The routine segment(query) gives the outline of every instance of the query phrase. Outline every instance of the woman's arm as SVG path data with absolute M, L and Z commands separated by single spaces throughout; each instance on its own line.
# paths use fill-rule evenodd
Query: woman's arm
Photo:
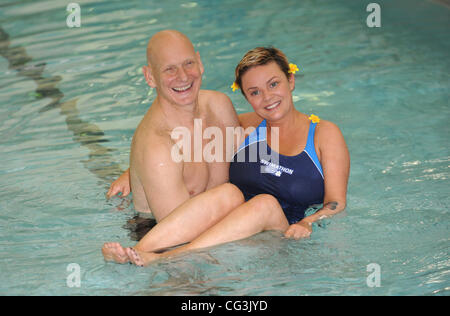
M 299 222 L 293 225 L 286 231 L 285 236 L 289 238 L 293 238 L 297 239 L 310 236 L 312 229 L 312 223 L 324 218 L 331 217 L 344 210 L 346 206 L 346 201 L 347 187 L 350 168 L 350 156 L 343 136 L 339 128 L 333 123 L 322 120 L 316 128 L 315 142 L 316 148 L 322 167 L 324 175 L 324 179 L 325 193 L 323 207 L 315 213 L 303 219 Z

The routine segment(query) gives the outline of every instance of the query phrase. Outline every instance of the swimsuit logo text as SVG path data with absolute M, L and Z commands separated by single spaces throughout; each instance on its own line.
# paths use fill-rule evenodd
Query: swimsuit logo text
M 272 162 L 269 162 L 264 159 L 261 159 L 260 162 L 263 166 L 261 166 L 261 172 L 263 172 L 263 168 L 265 173 L 270 173 L 278 177 L 280 177 L 283 172 L 288 174 L 291 175 L 293 174 L 294 170 L 292 169 L 281 166 Z

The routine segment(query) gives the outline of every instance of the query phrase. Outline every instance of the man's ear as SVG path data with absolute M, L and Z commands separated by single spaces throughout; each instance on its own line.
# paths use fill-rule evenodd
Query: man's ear
M 156 88 L 156 86 L 155 81 L 153 76 L 151 67 L 149 66 L 143 66 L 142 69 L 142 71 L 146 80 L 146 81 L 151 88 Z
M 196 54 L 200 69 L 202 76 L 204 72 L 204 68 L 200 57 L 200 54 L 197 50 Z

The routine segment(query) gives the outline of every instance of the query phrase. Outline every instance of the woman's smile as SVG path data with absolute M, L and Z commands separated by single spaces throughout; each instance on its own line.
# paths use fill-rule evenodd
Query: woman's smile
M 265 109 L 271 111 L 269 110 L 274 110 L 276 108 L 280 105 L 281 101 L 276 101 L 278 102 L 275 102 L 271 104 L 270 105 L 265 107 Z

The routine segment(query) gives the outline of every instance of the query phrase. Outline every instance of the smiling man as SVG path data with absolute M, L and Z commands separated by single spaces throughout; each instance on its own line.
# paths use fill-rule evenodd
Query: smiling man
M 143 66 L 143 73 L 149 86 L 156 89 L 157 96 L 137 128 L 133 137 L 130 156 L 130 167 L 118 181 L 129 181 L 133 195 L 133 202 L 136 210 L 140 213 L 152 213 L 158 223 L 178 206 L 192 197 L 209 189 L 228 182 L 229 161 L 226 157 L 210 162 L 187 159 L 178 163 L 172 159 L 171 153 L 178 140 L 171 137 L 172 130 L 182 127 L 190 131 L 190 135 L 194 138 L 194 125 L 200 121 L 202 131 L 209 127 L 219 128 L 225 136 L 227 127 L 239 127 L 238 118 L 230 99 L 224 94 L 216 91 L 200 90 L 204 69 L 199 54 L 194 48 L 190 40 L 182 33 L 172 30 L 166 30 L 157 33 L 149 40 L 147 48 L 147 66 Z M 119 262 L 127 260 L 124 250 L 118 243 L 106 243 L 102 249 L 105 259 Z M 205 145 L 192 140 L 192 153 L 199 152 L 197 147 Z M 119 191 L 110 189 L 108 196 L 116 195 Z M 231 152 L 224 147 L 222 153 Z M 195 126 L 196 131 L 200 126 Z
M 228 171 L 229 165 L 225 158 L 217 162 L 193 161 L 174 162 L 171 156 L 171 152 L 176 140 L 172 139 L 171 132 L 178 127 L 188 128 L 194 136 L 194 122 L 202 122 L 203 129 L 210 126 L 219 127 L 225 133 L 225 128 L 239 126 L 237 115 L 229 98 L 223 93 L 200 89 L 204 70 L 199 54 L 185 35 L 177 31 L 167 30 L 155 34 L 150 40 L 147 47 L 147 57 L 148 65 L 143 67 L 143 72 L 149 86 L 156 89 L 157 96 L 135 132 L 132 143 L 130 161 L 130 181 L 135 209 L 140 212 L 152 212 L 158 222 L 177 206 L 191 197 L 208 189 L 228 181 Z M 191 142 L 195 146 L 204 145 Z

